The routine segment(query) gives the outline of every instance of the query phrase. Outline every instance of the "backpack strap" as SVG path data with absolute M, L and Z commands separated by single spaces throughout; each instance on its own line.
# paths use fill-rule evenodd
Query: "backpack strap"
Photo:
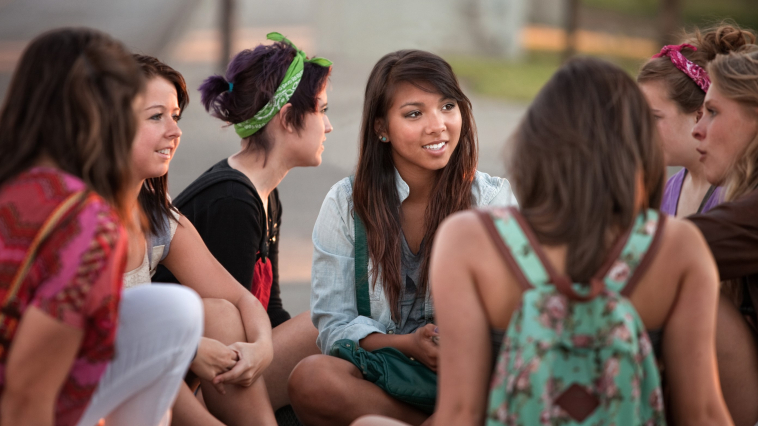
M 369 258 L 366 232 L 365 227 L 359 215 L 355 211 L 353 207 L 354 231 L 355 235 L 354 246 L 354 273 L 355 281 L 356 303 L 359 316 L 371 317 L 371 313 L 368 280 L 368 262 Z M 354 180 L 354 176 L 350 176 L 351 187 L 353 186 Z
M 187 202 L 193 198 L 198 194 L 209 187 L 218 183 L 226 181 L 235 181 L 244 185 L 253 191 L 257 192 L 251 181 L 242 173 L 233 169 L 217 169 L 215 170 L 209 169 L 187 187 L 172 201 L 173 205 L 180 209 L 185 206 Z
M 180 193 L 176 198 L 172 200 L 172 204 L 181 211 L 184 206 L 194 197 L 204 190 L 215 184 L 227 181 L 232 181 L 237 182 L 245 186 L 257 195 L 257 191 L 253 184 L 248 177 L 241 172 L 235 169 L 228 169 L 224 168 L 218 169 L 213 169 L 215 165 L 205 172 Z M 264 261 L 268 256 L 268 246 L 266 243 L 268 236 L 264 226 L 261 240 L 259 243 L 259 250 L 261 257 Z M 265 213 L 262 200 L 258 197 L 253 197 L 259 205 L 263 218 L 258 217 L 261 223 L 266 224 Z
M 533 287 L 529 280 L 524 274 L 509 248 L 506 244 L 505 239 L 496 226 L 496 220 L 488 211 L 477 209 L 475 212 L 480 219 L 500 254 L 516 279 L 517 282 L 525 292 Z
M 606 287 L 628 297 L 654 257 L 660 242 L 665 216 L 653 210 L 640 213 L 633 227 L 618 239 L 611 249 L 607 260 L 594 276 L 590 279 L 588 291 L 578 293 L 569 277 L 557 273 L 545 254 L 530 227 L 518 210 L 512 207 L 485 210 L 477 212 L 503 257 L 524 289 L 552 283 L 559 292 L 574 300 L 584 301 L 592 299 Z
M 640 213 L 627 242 L 623 250 L 612 268 L 608 272 L 605 279 L 606 286 L 617 291 L 624 297 L 629 297 L 653 261 L 660 247 L 667 216 L 653 209 Z M 623 280 L 623 272 L 627 266 L 629 269 L 627 280 Z
M 519 219 L 520 215 L 514 207 L 499 207 L 476 211 L 496 246 L 522 288 L 527 290 L 533 287 L 540 287 L 552 282 L 550 271 L 545 266 L 539 246 L 531 230 L 523 225 Z

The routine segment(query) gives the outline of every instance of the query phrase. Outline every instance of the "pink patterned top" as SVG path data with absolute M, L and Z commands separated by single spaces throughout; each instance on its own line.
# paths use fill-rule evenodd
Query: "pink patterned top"
M 33 306 L 64 323 L 84 330 L 84 339 L 57 400 L 55 411 L 56 425 L 75 425 L 82 415 L 102 375 L 113 356 L 122 278 L 125 266 L 126 242 L 125 233 L 111 207 L 98 195 L 90 193 L 81 204 L 67 213 L 41 246 L 28 274 L 22 283 L 14 308 L 6 311 L 6 317 L 0 325 L 0 334 L 2 349 L 0 356 L 0 394 L 4 389 L 8 350 L 15 334 L 17 322 L 28 307 Z M 36 167 L 22 173 L 0 187 L 0 301 L 4 300 L 10 284 L 38 230 L 52 211 L 69 195 L 86 187 L 82 181 L 57 169 Z

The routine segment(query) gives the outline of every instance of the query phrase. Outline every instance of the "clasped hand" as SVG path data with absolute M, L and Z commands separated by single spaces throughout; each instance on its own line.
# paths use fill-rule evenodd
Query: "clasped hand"
M 438 334 L 435 330 L 436 326 L 433 324 L 428 324 L 423 327 L 418 328 L 415 332 L 411 334 L 413 343 L 410 348 L 410 356 L 412 356 L 435 372 L 437 371 L 437 366 L 439 350 L 439 346 L 435 343 L 434 338 L 438 336 Z
M 197 376 L 212 383 L 216 390 L 221 394 L 225 394 L 224 384 L 232 384 L 246 387 L 252 385 L 270 363 L 273 357 L 273 348 L 267 347 L 260 342 L 252 343 L 238 342 L 227 346 L 216 340 L 203 337 L 198 346 L 198 352 L 190 367 Z

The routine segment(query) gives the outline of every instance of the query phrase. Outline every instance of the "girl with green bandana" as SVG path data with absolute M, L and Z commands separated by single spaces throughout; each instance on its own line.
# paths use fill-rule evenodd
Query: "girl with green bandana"
M 289 381 L 290 397 L 298 417 L 309 425 L 345 425 L 365 414 L 380 414 L 419 425 L 429 417 L 428 413 L 390 395 L 369 379 L 352 363 L 329 354 L 342 343 L 368 351 L 391 346 L 436 372 L 438 352 L 434 313 L 428 285 L 429 259 L 435 232 L 444 218 L 455 212 L 478 206 L 515 204 L 508 180 L 477 172 L 478 145 L 470 101 L 461 90 L 450 65 L 437 55 L 419 50 L 404 50 L 385 55 L 375 66 L 369 77 L 365 93 L 359 159 L 354 178 L 345 178 L 332 187 L 323 204 L 313 231 L 314 253 L 312 271 L 311 318 L 318 329 L 318 344 L 323 354 L 308 357 L 293 370 Z M 427 380 L 423 389 L 433 395 L 436 385 Z M 406 389 L 412 393 L 422 388 L 415 382 Z M 422 366 L 425 377 L 436 377 Z
M 241 151 L 220 161 L 199 177 L 174 199 L 173 203 L 193 224 L 211 253 L 238 282 L 258 299 L 266 309 L 273 329 L 274 361 L 263 375 L 274 411 L 288 405 L 287 378 L 295 365 L 305 357 L 319 352 L 315 343 L 317 334 L 307 312 L 292 319 L 282 305 L 278 281 L 278 243 L 282 212 L 277 187 L 292 167 L 319 166 L 324 142 L 332 127 L 326 115 L 327 105 L 326 86 L 332 62 L 321 58 L 309 59 L 288 40 L 278 33 L 270 33 L 267 38 L 276 42 L 240 52 L 232 59 L 224 76 L 210 76 L 200 87 L 202 104 L 209 112 L 226 123 L 232 123 L 241 141 Z M 177 282 L 176 278 L 165 270 L 159 270 L 154 281 Z

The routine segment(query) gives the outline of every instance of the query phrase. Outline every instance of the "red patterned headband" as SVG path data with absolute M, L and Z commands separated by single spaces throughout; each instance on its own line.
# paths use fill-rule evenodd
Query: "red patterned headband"
M 659 53 L 653 56 L 652 58 L 657 58 L 665 56 L 668 56 L 676 67 L 683 72 L 690 78 L 705 92 L 707 92 L 710 86 L 711 82 L 707 73 L 706 70 L 684 57 L 681 51 L 685 47 L 696 51 L 697 47 L 684 43 L 686 44 L 664 46 Z

